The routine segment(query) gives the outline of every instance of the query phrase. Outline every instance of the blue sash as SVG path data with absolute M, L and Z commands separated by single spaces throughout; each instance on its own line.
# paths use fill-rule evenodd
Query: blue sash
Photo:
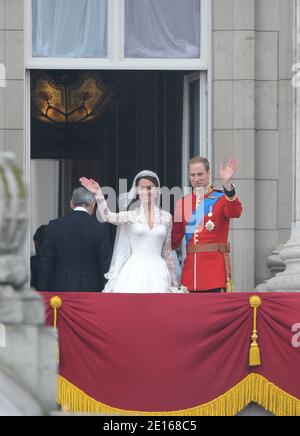
M 186 226 L 185 239 L 186 237 L 186 245 L 188 245 L 195 232 L 197 228 L 204 218 L 210 211 L 210 208 L 214 206 L 224 195 L 224 193 L 214 192 L 204 199 L 204 206 L 203 202 L 194 210 Z

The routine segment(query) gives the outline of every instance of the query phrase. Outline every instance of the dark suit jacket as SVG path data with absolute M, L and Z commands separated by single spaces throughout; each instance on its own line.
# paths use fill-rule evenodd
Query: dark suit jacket
M 50 222 L 46 233 L 41 256 L 41 270 L 39 280 L 39 291 L 54 291 L 58 292 L 69 291 L 75 292 L 84 291 L 88 292 L 97 291 L 101 291 L 104 287 L 105 282 L 104 275 L 109 269 L 112 252 L 107 224 L 100 223 L 94 218 L 83 211 L 74 211 L 69 215 Z M 53 289 L 49 289 L 49 283 L 54 274 L 55 279 Z
M 30 257 L 30 267 L 31 275 L 30 282 L 30 286 L 36 289 L 38 289 L 38 285 L 40 268 L 41 260 L 40 256 L 36 255 L 34 255 Z

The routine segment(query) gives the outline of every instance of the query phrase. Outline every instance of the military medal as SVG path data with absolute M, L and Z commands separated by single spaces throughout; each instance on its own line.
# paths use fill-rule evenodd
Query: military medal
M 215 225 L 210 219 L 206 224 L 205 226 L 208 232 L 212 232 L 214 230 L 215 226 Z
M 210 207 L 210 212 L 208 213 L 208 217 L 210 218 L 207 222 L 205 226 L 205 228 L 206 228 L 208 232 L 212 232 L 215 228 L 215 224 L 211 221 L 211 219 L 213 215 L 212 211 L 212 207 Z

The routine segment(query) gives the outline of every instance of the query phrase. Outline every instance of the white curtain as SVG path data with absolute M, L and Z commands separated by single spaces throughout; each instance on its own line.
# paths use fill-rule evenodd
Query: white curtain
M 84 58 L 89 57 L 94 58 L 107 56 L 107 0 L 32 0 L 33 40 L 33 57 L 61 57 Z
M 31 243 L 31 253 L 35 253 L 32 237 L 40 225 L 47 225 L 50 220 L 58 218 L 59 179 L 59 161 L 49 160 L 31 160 L 31 173 L 30 194 L 31 198 L 30 207 L 31 208 L 30 215 Z
M 131 58 L 198 58 L 200 55 L 200 16 L 201 0 L 126 0 L 126 27 L 125 56 Z

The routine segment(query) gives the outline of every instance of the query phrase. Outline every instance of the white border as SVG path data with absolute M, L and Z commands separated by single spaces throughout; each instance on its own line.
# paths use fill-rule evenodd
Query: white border
M 200 59 L 130 59 L 124 57 L 125 21 L 125 0 L 108 0 L 108 58 L 40 58 L 32 57 L 32 16 L 31 12 L 32 0 L 24 0 L 25 64 L 26 69 L 86 69 L 137 70 L 208 70 L 209 64 L 208 60 L 211 32 L 210 21 L 210 0 L 201 0 L 201 24 L 200 22 L 201 36 Z M 119 34 L 119 38 L 114 37 Z

